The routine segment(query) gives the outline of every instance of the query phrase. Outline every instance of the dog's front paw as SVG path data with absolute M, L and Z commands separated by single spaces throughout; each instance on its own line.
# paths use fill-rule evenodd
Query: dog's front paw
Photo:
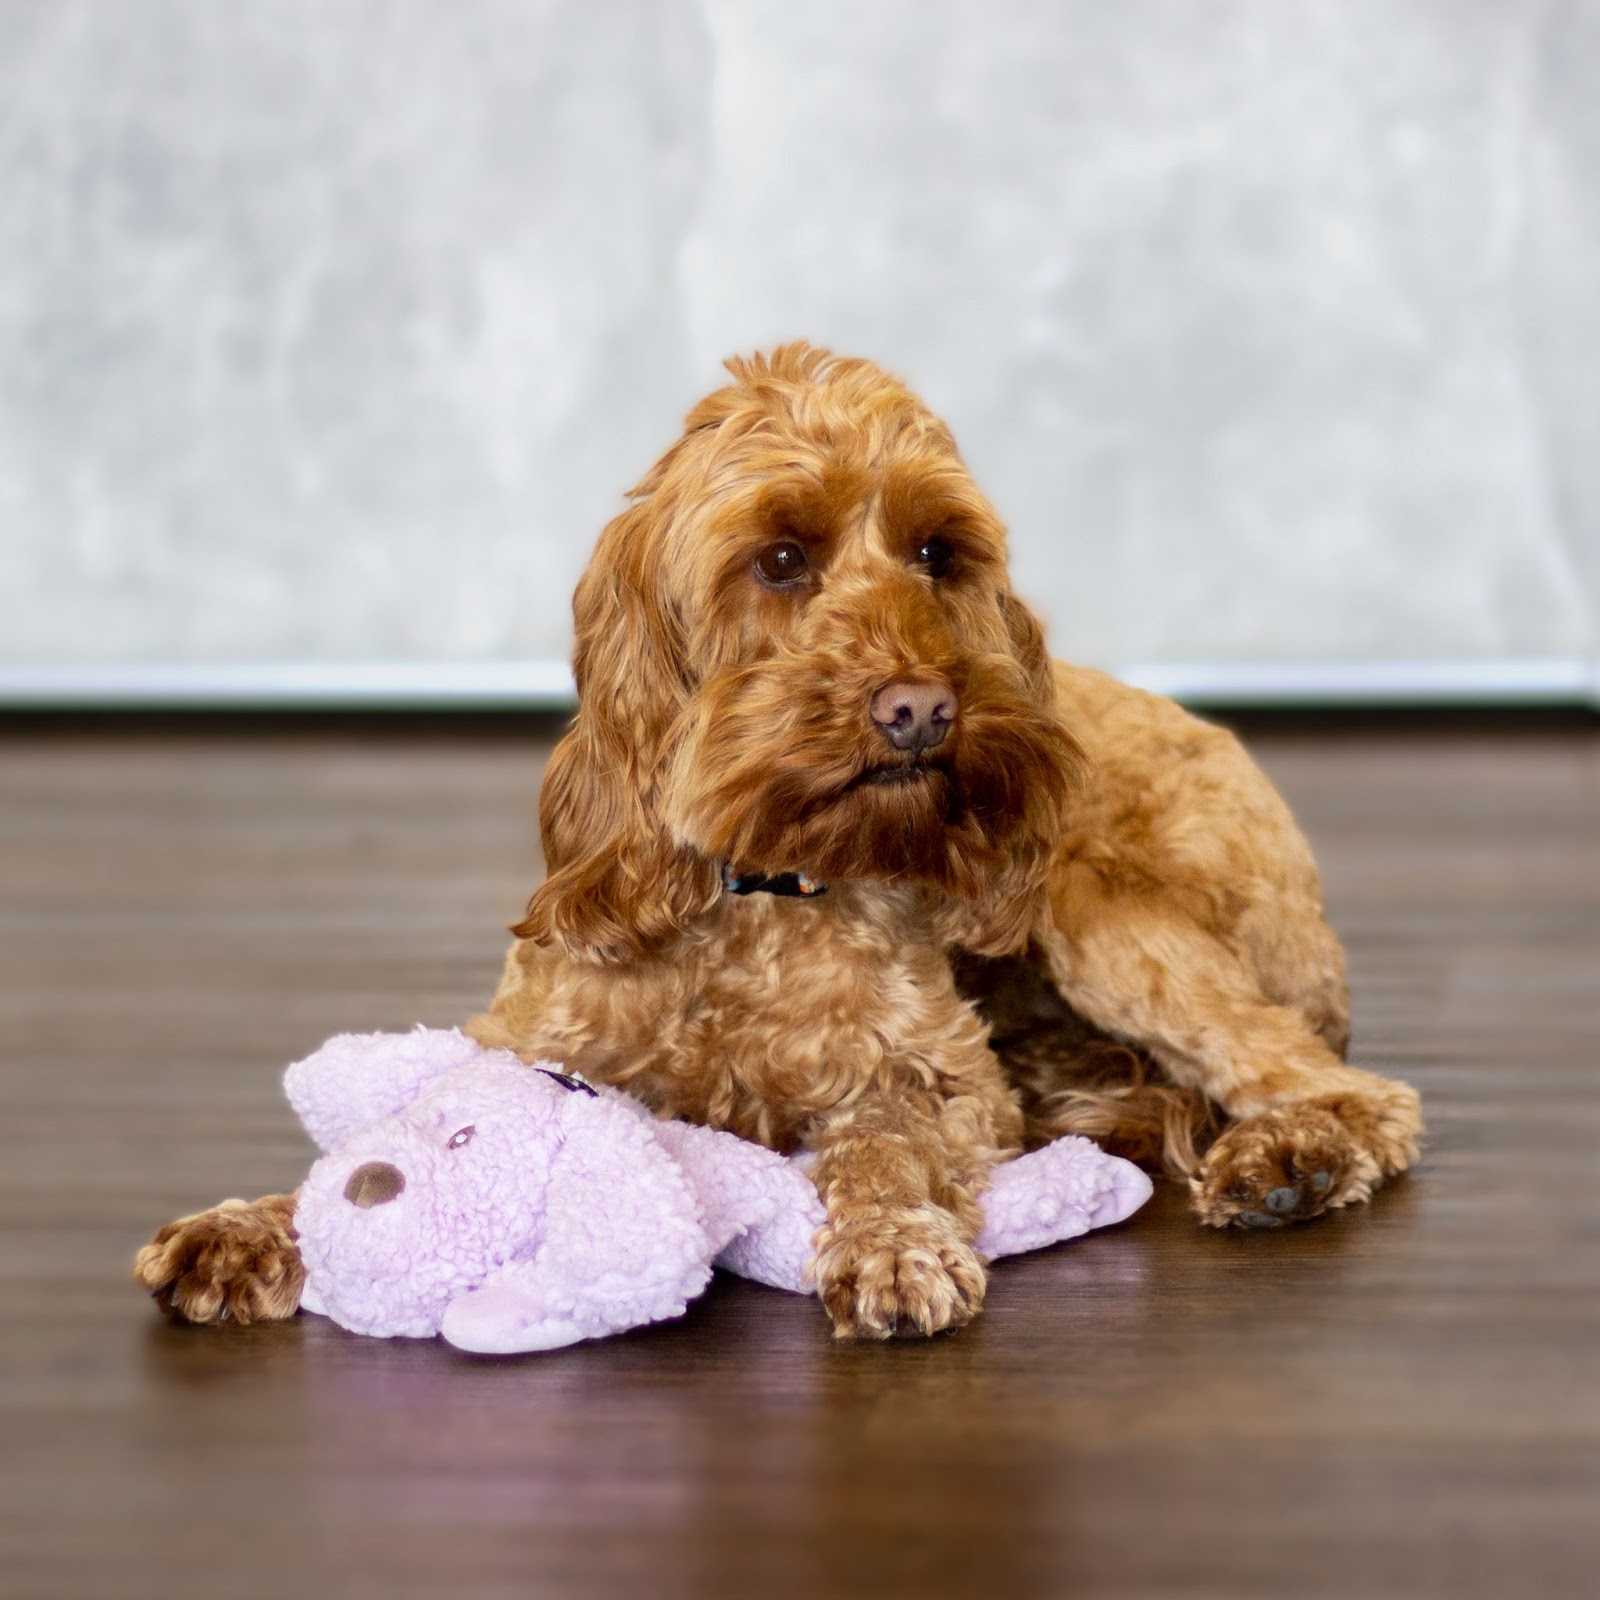
M 869 1221 L 831 1220 L 819 1231 L 812 1273 L 819 1294 L 833 1322 L 836 1337 L 885 1339 L 897 1335 L 929 1335 L 968 1323 L 981 1307 L 986 1285 L 983 1263 L 949 1214 L 930 1206 L 886 1214 Z
M 209 1323 L 231 1320 L 241 1324 L 289 1318 L 298 1307 L 305 1276 L 292 1225 L 294 1196 L 271 1196 L 252 1203 L 235 1199 L 163 1226 L 135 1257 L 134 1278 L 148 1288 L 163 1310 L 190 1322 Z

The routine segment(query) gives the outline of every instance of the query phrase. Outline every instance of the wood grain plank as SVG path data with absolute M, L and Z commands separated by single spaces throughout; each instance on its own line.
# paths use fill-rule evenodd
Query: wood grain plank
M 531 808 L 551 730 L 506 722 L 10 724 L 0 739 L 0 1595 L 56 1600 L 127 1596 L 898 1595 L 1573 1597 L 1600 1579 L 1600 743 L 1593 725 L 1291 724 L 1278 719 L 1245 730 L 1317 844 L 1333 916 L 1351 946 L 1357 1057 L 1411 1077 L 1424 1090 L 1433 1137 L 1421 1168 L 1369 1208 L 1280 1234 L 1203 1234 L 1170 1189 L 1126 1227 L 998 1268 L 987 1313 L 971 1330 L 924 1345 L 836 1347 L 815 1304 L 723 1279 L 684 1320 L 603 1344 L 515 1362 L 476 1361 L 432 1344 L 357 1340 L 314 1318 L 250 1330 L 169 1327 L 125 1279 L 130 1250 L 153 1222 L 227 1194 L 293 1184 L 311 1155 L 279 1092 L 280 1067 L 333 1030 L 455 1023 L 487 998 L 506 936 L 538 871 Z

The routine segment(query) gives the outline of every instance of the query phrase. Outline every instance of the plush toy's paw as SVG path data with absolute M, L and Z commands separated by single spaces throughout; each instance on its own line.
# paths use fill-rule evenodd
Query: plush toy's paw
M 149 1290 L 165 1312 L 192 1322 L 213 1324 L 227 1319 L 243 1324 L 289 1318 L 297 1310 L 305 1274 L 292 1226 L 294 1196 L 269 1196 L 254 1202 L 234 1199 L 162 1227 L 137 1255 L 133 1276 Z
M 986 1289 L 983 1263 L 948 1213 L 931 1206 L 886 1213 L 865 1223 L 836 1218 L 819 1230 L 812 1273 L 818 1293 L 832 1319 L 836 1337 L 885 1339 L 895 1335 L 932 1334 L 967 1323 L 980 1310 Z
M 508 1354 L 554 1350 L 582 1341 L 595 1333 L 569 1318 L 550 1314 L 541 1299 L 516 1283 L 493 1283 L 458 1295 L 445 1309 L 440 1330 L 446 1341 L 468 1352 L 487 1354 Z
M 1084 1137 L 1070 1135 L 995 1167 L 983 1197 L 984 1225 L 975 1244 L 988 1259 L 1030 1251 L 1125 1220 L 1148 1200 L 1154 1188 L 1148 1175 L 1124 1159 L 1109 1154 Z
M 1405 1084 L 1386 1084 L 1381 1095 L 1346 1093 L 1283 1105 L 1233 1124 L 1212 1144 L 1191 1184 L 1194 1209 L 1207 1225 L 1275 1228 L 1367 1199 L 1386 1175 L 1405 1169 L 1415 1158 L 1422 1127 L 1416 1093 Z

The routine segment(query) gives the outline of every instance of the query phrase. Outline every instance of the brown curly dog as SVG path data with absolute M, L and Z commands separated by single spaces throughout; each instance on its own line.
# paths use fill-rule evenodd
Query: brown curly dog
M 1203 1223 L 1277 1226 L 1355 1202 L 1414 1159 L 1422 1123 L 1412 1089 L 1343 1064 L 1348 1019 L 1342 952 L 1324 920 L 1313 859 L 1284 804 L 1233 737 L 1164 701 L 1048 659 L 1039 625 L 1009 589 L 1003 527 L 963 466 L 947 428 L 876 366 L 797 344 L 729 367 L 735 381 L 707 397 L 604 534 L 575 595 L 578 718 L 553 755 L 540 806 L 548 878 L 533 896 L 490 1010 L 469 1024 L 477 1039 L 626 1087 L 660 1112 L 731 1129 L 779 1149 L 809 1148 L 828 1217 L 816 1240 L 816 1284 L 840 1336 L 935 1332 L 971 1319 L 985 1295 L 976 1201 L 996 1160 L 1068 1131 L 1187 1176 Z M 291 1202 L 272 1198 L 170 1226 L 141 1254 L 139 1276 L 177 1312 L 200 1319 L 292 1312 Z

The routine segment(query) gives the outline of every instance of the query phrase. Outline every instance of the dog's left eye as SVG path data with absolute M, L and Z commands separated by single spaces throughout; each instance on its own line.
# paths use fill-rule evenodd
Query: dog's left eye
M 804 547 L 796 540 L 785 540 L 766 547 L 755 559 L 755 568 L 759 577 L 767 584 L 780 587 L 794 584 L 805 577 L 809 563 Z
M 460 1148 L 470 1142 L 475 1135 L 475 1127 L 470 1125 L 460 1129 L 453 1134 L 447 1142 L 447 1148 L 454 1149 Z
M 916 562 L 933 578 L 943 578 L 949 574 L 954 560 L 954 548 L 948 541 L 939 537 L 933 537 L 924 541 L 916 552 Z

